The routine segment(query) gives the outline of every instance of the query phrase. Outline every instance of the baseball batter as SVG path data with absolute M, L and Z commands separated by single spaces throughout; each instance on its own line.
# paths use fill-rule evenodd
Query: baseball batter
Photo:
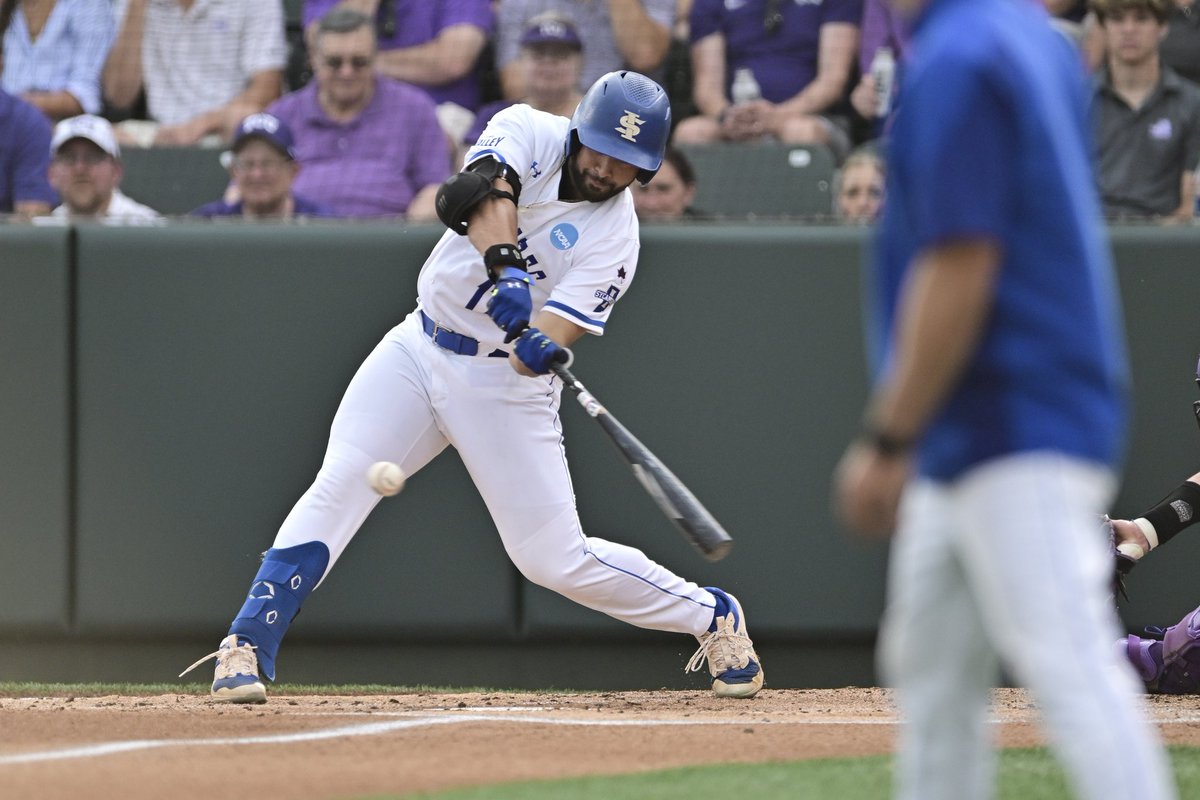
M 670 129 L 670 107 L 663 88 L 639 73 L 607 73 L 590 88 L 570 120 L 518 105 L 497 114 L 465 157 L 465 168 L 440 187 L 438 214 L 448 228 L 418 275 L 418 307 L 384 337 L 353 377 L 333 421 L 327 452 L 315 481 L 286 518 L 251 585 L 248 597 L 215 654 L 217 662 L 211 696 L 226 702 L 265 702 L 264 678 L 273 680 L 279 643 L 304 600 L 328 572 L 380 498 L 363 478 L 373 463 L 390 460 L 411 476 L 453 444 L 487 505 L 509 557 L 526 578 L 586 606 L 641 627 L 696 635 L 701 645 L 687 669 L 698 669 L 707 660 L 717 695 L 749 698 L 763 685 L 763 673 L 737 600 L 726 592 L 686 581 L 635 549 L 585 535 L 577 515 L 559 418 L 561 382 L 550 374 L 551 363 L 569 357 L 565 348 L 586 333 L 602 335 L 616 303 L 625 295 L 636 271 L 640 240 L 629 184 L 649 181 L 660 166 Z

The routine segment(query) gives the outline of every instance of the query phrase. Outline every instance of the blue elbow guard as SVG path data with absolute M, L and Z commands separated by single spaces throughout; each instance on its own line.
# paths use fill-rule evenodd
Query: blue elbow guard
M 254 645 L 262 675 L 271 680 L 275 679 L 275 659 L 284 634 L 305 600 L 324 575 L 330 559 L 329 548 L 323 542 L 312 542 L 288 548 L 268 550 L 253 582 L 245 602 L 228 631 L 248 640 Z

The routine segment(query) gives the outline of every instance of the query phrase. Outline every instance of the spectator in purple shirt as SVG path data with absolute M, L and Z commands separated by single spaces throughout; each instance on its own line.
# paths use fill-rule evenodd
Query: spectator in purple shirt
M 221 200 L 207 204 L 191 212 L 191 216 L 210 217 L 239 217 L 247 219 L 287 219 L 304 216 L 325 217 L 335 216 L 332 209 L 321 203 L 310 200 L 293 192 L 293 186 L 299 171 L 292 132 L 285 123 L 268 113 L 257 113 L 246 117 L 235 132 L 231 148 L 233 158 L 230 168 L 236 195 L 241 198 L 233 202 Z
M 894 98 L 899 86 L 899 67 L 907 53 L 909 37 L 908 25 L 887 0 L 864 0 L 859 55 L 860 81 L 851 94 L 850 100 L 855 110 L 863 119 L 877 123 L 877 133 L 882 129 L 884 121 L 891 112 Z M 891 70 L 889 75 L 886 60 L 890 60 Z
M 480 99 L 478 68 L 479 58 L 493 29 L 493 15 L 490 0 L 341 0 L 304 0 L 302 15 L 310 51 L 319 20 L 335 6 L 356 10 L 374 19 L 380 53 L 376 61 L 376 69 L 383 75 L 421 87 L 438 105 L 449 102 L 473 112 L 479 107 Z
M 46 215 L 57 202 L 57 196 L 48 181 L 52 132 L 49 121 L 41 111 L 30 103 L 0 90 L 0 214 L 14 213 L 27 217 Z
M 348 8 L 336 8 L 320 20 L 313 36 L 311 55 L 315 79 L 302 89 L 285 95 L 267 110 L 289 125 L 295 137 L 297 160 L 302 167 L 295 184 L 296 191 L 331 206 L 339 217 L 406 217 L 417 220 L 435 220 L 434 199 L 438 187 L 451 173 L 450 143 L 440 127 L 434 103 L 425 92 L 413 86 L 379 75 L 372 69 L 378 51 L 372 18 Z
M 736 3 L 719 0 L 695 0 L 690 13 L 691 54 L 693 70 L 693 99 L 701 114 L 680 121 L 673 140 L 679 144 L 701 144 L 719 141 L 754 141 L 766 138 L 790 144 L 819 144 L 828 146 L 840 160 L 849 151 L 849 120 L 838 109 L 845 99 L 857 57 L 863 0 L 828 0 L 800 3 L 777 0 L 746 0 Z

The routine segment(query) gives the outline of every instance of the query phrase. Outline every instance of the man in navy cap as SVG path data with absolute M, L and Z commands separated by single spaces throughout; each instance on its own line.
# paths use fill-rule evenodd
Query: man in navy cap
M 286 124 L 271 114 L 257 113 L 244 118 L 235 132 L 231 150 L 233 158 L 229 166 L 237 201 L 218 200 L 192 211 L 192 216 L 213 217 L 242 217 L 248 219 L 279 218 L 285 219 L 300 216 L 327 217 L 334 216 L 332 209 L 325 205 L 294 194 L 291 188 L 300 168 L 295 159 L 293 135 Z
M 574 24 L 566 17 L 554 12 L 546 12 L 530 19 L 521 38 L 518 64 L 525 93 L 518 102 L 527 104 L 536 109 L 570 118 L 583 95 L 578 87 L 583 67 L 583 43 Z M 473 146 L 493 115 L 515 102 L 510 100 L 499 100 L 484 106 L 479 110 L 474 123 L 464 136 L 462 144 L 467 147 Z

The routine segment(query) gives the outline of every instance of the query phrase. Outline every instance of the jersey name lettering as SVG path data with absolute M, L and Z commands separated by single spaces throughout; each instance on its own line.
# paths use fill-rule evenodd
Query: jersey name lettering
M 540 271 L 534 272 L 531 268 L 535 266 L 539 263 L 536 255 L 527 252 L 528 246 L 528 241 L 522 230 L 518 227 L 517 236 L 517 242 L 519 250 L 526 259 L 526 263 L 527 271 L 536 278 L 545 278 L 545 273 Z

